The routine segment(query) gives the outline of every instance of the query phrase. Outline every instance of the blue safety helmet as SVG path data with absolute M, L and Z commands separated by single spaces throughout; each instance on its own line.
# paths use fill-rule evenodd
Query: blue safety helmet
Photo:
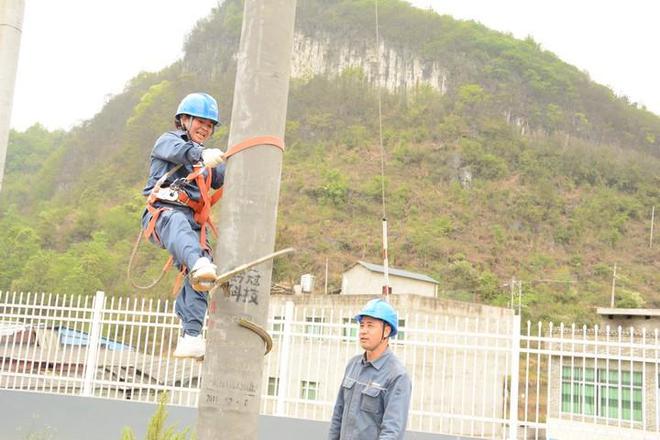
M 175 116 L 177 122 L 182 114 L 203 118 L 213 121 L 216 126 L 219 122 L 219 110 L 216 100 L 211 96 L 205 93 L 191 93 L 182 99 L 177 109 Z
M 398 331 L 398 317 L 397 313 L 391 305 L 386 301 L 382 299 L 373 299 L 368 302 L 359 313 L 353 318 L 360 323 L 363 317 L 367 316 L 382 320 L 391 327 L 391 332 L 389 336 L 392 337 L 396 335 Z

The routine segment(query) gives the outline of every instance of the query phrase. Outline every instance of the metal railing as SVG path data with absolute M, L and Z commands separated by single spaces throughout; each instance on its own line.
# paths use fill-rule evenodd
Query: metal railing
M 463 316 L 399 309 L 400 316 L 404 317 L 398 338 L 391 341 L 391 348 L 406 366 L 414 384 L 408 426 L 411 430 L 481 438 L 565 438 L 565 432 L 577 432 L 586 425 L 603 438 L 632 433 L 660 433 L 660 340 L 657 332 L 558 326 L 526 323 L 521 332 L 520 317 Z M 171 356 L 179 334 L 179 321 L 174 312 L 174 302 L 107 297 L 100 291 L 93 297 L 0 292 L 0 389 L 5 389 L 157 402 L 160 392 L 168 391 L 172 405 L 196 407 L 202 381 L 202 362 L 176 359 Z M 354 310 L 331 302 L 296 305 L 285 296 L 271 296 L 268 328 L 274 339 L 274 350 L 264 359 L 261 414 L 329 421 L 347 360 L 361 352 L 357 340 L 357 325 L 351 321 Z

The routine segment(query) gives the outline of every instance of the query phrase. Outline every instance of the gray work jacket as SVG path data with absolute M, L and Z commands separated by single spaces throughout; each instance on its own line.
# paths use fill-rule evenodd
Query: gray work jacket
M 184 178 L 193 171 L 193 164 L 202 161 L 203 146 L 188 139 L 187 132 L 180 130 L 163 133 L 157 140 L 152 150 L 151 155 L 150 173 L 143 191 L 143 195 L 148 196 L 158 180 L 172 168 L 179 164 L 183 165 L 162 187 L 167 187 L 176 180 Z M 223 162 L 213 169 L 211 187 L 217 189 L 223 185 L 224 181 L 225 164 Z M 199 189 L 195 182 L 186 182 L 182 188 L 192 200 L 201 200 Z
M 404 366 L 388 348 L 379 358 L 373 361 L 367 361 L 365 355 L 354 356 L 349 362 L 337 398 L 331 422 L 328 440 L 400 440 L 404 438 L 412 389 L 411 382 Z

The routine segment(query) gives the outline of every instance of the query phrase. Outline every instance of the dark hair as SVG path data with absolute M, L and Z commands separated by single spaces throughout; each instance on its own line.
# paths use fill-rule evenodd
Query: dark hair
M 183 126 L 181 122 L 180 117 L 182 115 L 176 115 L 174 119 L 174 121 L 176 129 L 180 130 L 184 127 Z

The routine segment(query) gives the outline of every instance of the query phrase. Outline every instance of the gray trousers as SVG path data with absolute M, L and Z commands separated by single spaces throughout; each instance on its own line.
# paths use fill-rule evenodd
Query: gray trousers
M 161 212 L 156 223 L 155 231 L 160 239 L 159 245 L 167 250 L 173 257 L 176 265 L 180 268 L 182 264 L 191 270 L 198 258 L 205 256 L 212 261 L 212 256 L 200 246 L 200 227 L 193 218 L 193 211 L 189 208 L 164 205 L 160 205 L 169 207 L 165 211 Z M 183 333 L 193 336 L 200 335 L 208 306 L 207 294 L 193 290 L 187 276 L 184 281 L 175 303 L 175 311 L 181 320 Z M 146 210 L 142 220 L 143 228 L 151 221 L 151 214 Z

